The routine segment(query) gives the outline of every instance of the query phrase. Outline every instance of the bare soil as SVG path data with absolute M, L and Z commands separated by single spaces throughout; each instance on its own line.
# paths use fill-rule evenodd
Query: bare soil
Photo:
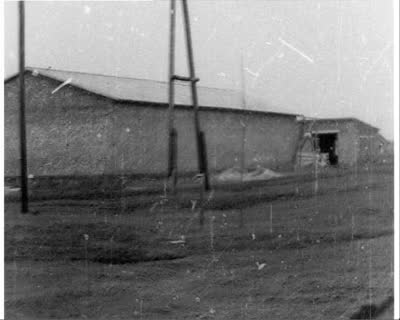
M 5 301 L 6 319 L 292 319 L 309 319 L 392 318 L 393 274 L 393 172 L 368 170 L 361 173 L 325 177 L 316 183 L 312 181 L 248 185 L 241 187 L 216 189 L 214 193 L 204 195 L 210 199 L 204 214 L 204 226 L 199 225 L 198 193 L 193 191 L 179 194 L 178 198 L 166 201 L 163 192 L 145 195 L 147 206 L 136 205 L 143 196 L 127 195 L 118 198 L 66 199 L 34 201 L 31 210 L 38 210 L 40 215 L 21 215 L 18 202 L 5 202 Z

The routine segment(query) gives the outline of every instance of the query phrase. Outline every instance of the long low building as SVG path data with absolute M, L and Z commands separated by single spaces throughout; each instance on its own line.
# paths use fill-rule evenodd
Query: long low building
M 26 92 L 26 117 L 27 129 L 28 173 L 36 177 L 47 176 L 130 175 L 165 175 L 167 168 L 167 132 L 168 88 L 167 83 L 152 81 L 56 70 L 34 68 L 25 72 Z M 227 90 L 199 87 L 199 111 L 200 125 L 205 134 L 207 146 L 208 165 L 211 172 L 242 165 L 242 157 L 245 168 L 258 165 L 277 170 L 292 170 L 295 164 L 299 141 L 303 133 L 303 123 L 298 121 L 296 114 L 250 110 L 242 110 L 240 94 Z M 176 88 L 175 124 L 178 134 L 178 172 L 183 173 L 196 172 L 197 162 L 190 91 L 189 86 L 178 84 Z M 19 77 L 15 76 L 5 80 L 5 177 L 15 177 L 19 175 Z M 262 109 L 264 105 L 254 105 Z

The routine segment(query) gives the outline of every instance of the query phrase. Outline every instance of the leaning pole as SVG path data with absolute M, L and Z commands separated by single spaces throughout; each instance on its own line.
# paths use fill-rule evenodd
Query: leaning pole
M 23 214 L 28 213 L 29 209 L 28 190 L 27 167 L 26 134 L 25 106 L 25 81 L 24 77 L 25 69 L 25 10 L 24 1 L 19 1 L 19 80 L 20 88 L 19 92 L 20 104 L 20 155 L 21 177 L 21 211 Z

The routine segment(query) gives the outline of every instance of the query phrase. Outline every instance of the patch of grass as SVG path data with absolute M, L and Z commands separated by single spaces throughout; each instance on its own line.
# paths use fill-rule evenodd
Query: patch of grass
M 69 260 L 85 260 L 102 263 L 113 264 L 135 263 L 142 261 L 170 260 L 185 257 L 185 249 L 172 250 L 167 247 L 167 243 L 157 243 L 150 231 L 140 234 L 130 226 L 107 224 L 103 222 L 84 224 L 66 224 L 56 223 L 45 227 L 23 226 L 16 226 L 6 231 L 6 249 L 5 260 L 10 261 L 16 259 L 32 259 L 36 261 Z M 88 240 L 84 239 L 86 235 Z
M 48 314 L 53 319 L 71 319 L 80 318 L 82 314 L 80 310 L 79 301 L 88 294 L 84 291 L 66 290 L 65 291 L 56 293 L 51 296 L 47 296 L 31 297 L 22 301 L 18 300 L 11 302 L 6 302 L 5 306 L 6 314 L 6 318 L 12 318 L 11 315 L 7 315 L 7 311 L 11 308 L 17 306 L 21 310 L 26 310 L 28 314 L 34 309 L 38 311 L 35 319 L 46 318 Z
M 248 234 L 224 235 L 215 237 L 213 247 L 213 251 L 236 250 L 259 249 L 277 250 L 278 249 L 298 249 L 305 248 L 312 245 L 319 245 L 345 242 L 354 240 L 371 239 L 394 234 L 392 229 L 386 229 L 382 230 L 373 230 L 359 231 L 352 235 L 350 231 L 340 231 L 335 234 L 319 232 L 307 232 L 303 231 L 298 234 L 296 233 L 262 233 L 257 234 L 256 239 L 252 240 Z M 201 236 L 203 237 L 191 238 L 188 239 L 187 247 L 189 252 L 210 252 L 210 241 L 208 236 Z
M 45 226 L 16 225 L 6 230 L 5 235 L 6 244 L 5 261 L 11 261 L 17 259 L 31 259 L 37 261 L 70 260 L 75 261 L 89 261 L 108 264 L 122 264 L 146 261 L 168 260 L 179 259 L 191 254 L 208 253 L 212 250 L 216 251 L 256 249 L 298 249 L 319 244 L 329 244 L 349 241 L 375 238 L 393 234 L 393 229 L 386 227 L 369 229 L 358 229 L 352 234 L 347 226 L 339 226 L 336 231 L 327 232 L 322 228 L 317 231 L 301 230 L 297 232 L 283 229 L 279 232 L 269 233 L 270 232 L 258 233 L 254 241 L 247 232 L 239 232 L 228 229 L 216 233 L 211 249 L 210 238 L 207 230 L 187 237 L 185 245 L 171 245 L 168 239 L 152 227 L 147 228 L 143 226 L 139 229 L 130 225 L 96 222 L 98 223 L 56 223 Z

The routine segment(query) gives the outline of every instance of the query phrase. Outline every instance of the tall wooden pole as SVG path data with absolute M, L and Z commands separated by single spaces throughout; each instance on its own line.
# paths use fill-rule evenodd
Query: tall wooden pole
M 190 25 L 188 8 L 187 5 L 186 0 L 182 0 L 182 4 L 184 21 L 187 49 L 188 61 L 189 77 L 194 80 L 195 76 L 194 65 L 193 58 L 193 53 L 192 46 Z M 202 162 L 200 151 L 200 128 L 198 116 L 198 98 L 196 89 L 196 85 L 194 81 L 191 81 L 191 86 L 192 100 L 194 111 L 194 124 L 196 139 L 196 143 L 198 159 L 198 163 L 201 164 Z M 199 168 L 201 172 L 202 168 Z
M 25 108 L 25 81 L 24 77 L 25 69 L 25 12 L 24 1 L 19 1 L 19 71 L 20 93 L 20 150 L 21 182 L 21 209 L 22 213 L 28 213 L 29 210 L 28 195 L 27 162 L 26 139 L 26 131 Z
M 168 178 L 172 177 L 172 190 L 174 194 L 176 190 L 177 178 L 177 135 L 176 131 L 174 127 L 174 83 L 175 63 L 174 59 L 175 55 L 175 39 L 176 17 L 176 0 L 171 0 L 170 5 L 170 23 L 169 56 L 169 86 L 168 90 L 169 97 L 168 120 L 168 175 L 167 173 Z
M 245 166 L 245 148 L 246 132 L 247 118 L 244 114 L 244 117 L 245 121 L 241 122 L 242 129 L 241 158 L 241 179 L 243 183 L 243 178 Z M 243 110 L 246 110 L 246 94 L 245 77 L 244 72 L 243 55 L 241 55 L 241 86 L 242 106 Z
M 169 134 L 173 128 L 173 119 L 174 97 L 174 87 L 173 80 L 175 64 L 174 58 L 175 54 L 175 37 L 176 15 L 176 0 L 171 0 L 170 5 L 170 32 L 169 37 L 170 35 L 169 44 L 169 76 L 168 74 L 169 80 L 169 98 L 168 121 L 168 128 Z
M 192 45 L 190 22 L 188 5 L 187 4 L 187 0 L 182 0 L 182 5 L 184 22 L 187 48 L 188 63 L 190 82 L 191 84 L 192 102 L 194 110 L 194 124 L 196 139 L 196 144 L 198 160 L 199 170 L 204 176 L 204 187 L 207 191 L 209 188 L 208 165 L 207 165 L 205 137 L 204 133 L 200 131 L 200 128 L 198 112 L 198 99 L 196 87 L 196 83 L 198 80 L 195 75 L 194 60 Z
M 174 75 L 175 41 L 176 15 L 176 0 L 171 0 L 170 13 L 170 35 L 169 58 L 169 86 L 168 90 L 169 98 L 168 121 L 169 148 L 168 157 L 168 178 L 172 176 L 173 178 L 173 191 L 175 191 L 175 187 L 177 183 L 177 133 L 174 127 L 174 119 L 173 115 L 174 103 L 174 82 L 175 80 L 190 82 L 191 87 L 193 111 L 194 115 L 193 119 L 194 123 L 195 135 L 199 171 L 203 176 L 203 185 L 205 190 L 209 189 L 208 171 L 205 138 L 204 132 L 200 131 L 198 111 L 198 100 L 196 82 L 200 80 L 195 75 L 191 33 L 188 7 L 186 0 L 182 0 L 182 6 L 186 40 L 187 55 L 188 61 L 189 77 Z

